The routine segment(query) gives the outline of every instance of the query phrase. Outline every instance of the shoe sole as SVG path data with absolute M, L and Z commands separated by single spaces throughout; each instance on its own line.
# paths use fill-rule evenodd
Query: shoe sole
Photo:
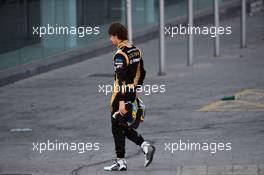
M 127 169 L 125 168 L 121 168 L 123 169 L 117 170 L 119 169 L 109 170 L 104 169 L 104 171 L 109 171 L 109 172 L 113 171 L 111 172 L 120 171 L 127 171 Z
M 104 171 L 126 171 L 128 169 L 126 168 L 122 167 L 124 168 L 118 169 L 111 169 L 113 170 L 109 169 L 104 169 Z
M 152 163 L 155 152 L 155 148 L 156 147 L 152 146 L 153 150 L 151 153 L 151 155 L 149 161 L 145 166 L 146 167 L 147 167 Z
M 123 168 L 118 171 L 126 171 L 128 169 L 125 168 Z

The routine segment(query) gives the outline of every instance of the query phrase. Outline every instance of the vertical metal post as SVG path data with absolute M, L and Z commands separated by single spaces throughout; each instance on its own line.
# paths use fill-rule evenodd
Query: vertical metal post
M 219 25 L 219 0 L 214 0 L 214 21 L 217 33 L 216 31 L 216 33 L 214 45 L 214 56 L 219 56 L 220 54 L 220 40 L 218 31 Z
M 126 19 L 128 31 L 128 38 L 131 43 L 132 43 L 132 7 L 131 0 L 126 0 Z
M 246 6 L 246 2 L 248 1 L 244 0 L 241 0 L 241 48 L 246 48 L 247 31 L 247 26 L 246 28 L 247 24 L 246 24 L 247 22 L 247 17 Z
M 192 32 L 193 24 L 193 0 L 188 0 L 188 22 L 190 30 L 190 33 L 188 33 L 188 53 L 187 66 L 192 66 L 193 64 L 193 36 Z
M 165 75 L 165 44 L 164 27 L 164 0 L 159 0 L 159 32 L 160 30 L 159 39 L 159 71 L 158 75 Z

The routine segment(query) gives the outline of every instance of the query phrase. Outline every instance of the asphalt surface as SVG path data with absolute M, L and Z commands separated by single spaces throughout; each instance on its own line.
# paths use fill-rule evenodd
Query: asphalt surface
M 117 174 L 204 174 L 264 174 L 264 115 L 263 111 L 256 111 L 198 112 L 200 108 L 225 96 L 229 96 L 246 89 L 264 89 L 264 58 L 263 54 L 264 46 L 264 13 L 262 12 L 248 18 L 248 47 L 244 49 L 239 49 L 239 17 L 233 17 L 220 23 L 224 26 L 232 26 L 232 35 L 221 36 L 221 57 L 213 57 L 213 39 L 208 36 L 195 36 L 195 62 L 193 67 L 186 67 L 187 51 L 187 41 L 185 36 L 179 36 L 175 38 L 166 37 L 166 76 L 157 76 L 158 68 L 158 40 L 152 40 L 139 45 L 143 53 L 147 74 L 145 85 L 165 85 L 166 92 L 153 92 L 149 95 L 148 88 L 141 96 L 147 107 L 147 115 L 144 123 L 140 126 L 139 131 L 145 138 L 152 141 L 157 150 L 153 162 L 148 168 L 144 168 L 144 157 L 140 149 L 130 141 L 126 142 L 127 153 L 128 171 Z M 89 174 L 116 174 L 103 171 L 103 167 L 109 164 L 115 158 L 108 106 L 110 95 L 105 95 L 98 86 L 112 84 L 113 73 L 112 52 L 98 57 L 14 83 L 0 88 L 0 174 L 38 174 L 42 175 Z M 41 152 L 33 148 L 33 144 L 49 142 L 85 143 L 92 143 L 83 154 L 76 151 L 50 151 L 46 150 Z M 179 141 L 194 143 L 231 143 L 232 150 L 224 150 L 213 153 L 207 150 L 176 150 L 176 145 Z M 27 130 L 22 132 L 11 129 L 23 128 Z M 173 145 L 174 150 L 169 149 L 165 146 Z

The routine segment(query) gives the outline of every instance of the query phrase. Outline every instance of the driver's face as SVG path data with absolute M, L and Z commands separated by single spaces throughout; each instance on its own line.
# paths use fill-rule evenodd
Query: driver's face
M 110 34 L 110 39 L 112 43 L 112 44 L 117 45 L 118 45 L 118 40 L 117 36 L 111 35 Z

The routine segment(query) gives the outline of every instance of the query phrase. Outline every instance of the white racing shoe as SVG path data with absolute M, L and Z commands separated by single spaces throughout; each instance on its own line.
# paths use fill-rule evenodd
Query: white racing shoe
M 149 143 L 145 141 L 144 141 L 141 146 L 141 148 L 142 148 L 145 155 L 145 164 L 144 162 L 145 167 L 149 166 L 153 159 L 153 158 L 155 151 L 155 147 Z
M 114 161 L 114 163 L 108 166 L 104 167 L 104 170 L 107 171 L 126 171 L 127 169 L 127 165 L 125 159 L 118 159 Z

